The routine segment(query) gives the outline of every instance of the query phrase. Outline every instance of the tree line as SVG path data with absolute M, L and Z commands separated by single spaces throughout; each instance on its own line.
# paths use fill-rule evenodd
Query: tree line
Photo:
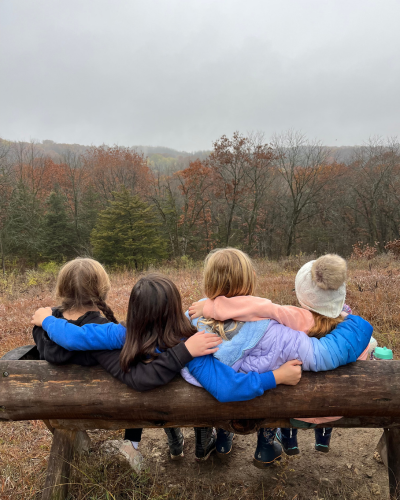
M 211 152 L 181 162 L 181 170 L 167 169 L 168 155 L 160 169 L 140 151 L 122 146 L 103 146 L 80 149 L 65 144 L 56 158 L 46 153 L 40 144 L 0 140 L 0 255 L 3 272 L 15 265 L 33 266 L 46 261 L 62 261 L 78 255 L 93 255 L 106 264 L 122 265 L 140 269 L 155 261 L 188 257 L 201 260 L 212 248 L 230 246 L 239 247 L 253 256 L 275 258 L 300 252 L 309 253 L 337 252 L 348 256 L 359 241 L 382 252 L 400 237 L 400 144 L 395 140 L 372 139 L 363 146 L 352 148 L 351 155 L 344 159 L 318 141 L 311 141 L 299 132 L 290 131 L 266 141 L 261 133 L 242 134 L 236 131 L 231 137 L 223 136 L 214 142 Z

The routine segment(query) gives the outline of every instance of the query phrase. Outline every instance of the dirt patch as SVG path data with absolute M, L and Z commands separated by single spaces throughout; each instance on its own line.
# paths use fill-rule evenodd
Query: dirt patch
M 200 483 L 206 491 L 211 486 L 219 485 L 231 491 L 232 498 L 239 498 L 244 491 L 250 489 L 265 499 L 269 496 L 301 500 L 329 497 L 356 499 L 377 498 L 388 498 L 388 478 L 385 466 L 373 458 L 375 447 L 382 433 L 381 429 L 335 429 L 332 436 L 330 453 L 325 454 L 314 450 L 314 430 L 299 430 L 298 438 L 301 454 L 295 457 L 284 457 L 280 464 L 265 470 L 260 470 L 251 465 L 256 445 L 256 435 L 236 436 L 231 456 L 223 461 L 213 454 L 207 462 L 199 463 L 194 460 L 194 434 L 192 429 L 184 429 L 185 443 L 185 457 L 179 462 L 170 460 L 163 430 L 146 429 L 143 434 L 141 449 L 146 459 L 146 465 L 153 473 L 157 470 L 159 480 L 164 482 L 170 489 L 183 487 L 183 475 L 186 481 Z
M 189 428 L 183 430 L 185 441 L 184 457 L 178 461 L 172 461 L 169 456 L 166 434 L 160 429 L 145 429 L 140 447 L 145 459 L 145 469 L 139 478 L 134 474 L 123 457 L 105 454 L 101 445 L 109 439 L 122 439 L 122 433 L 98 430 L 89 432 L 92 442 L 90 453 L 74 464 L 71 479 L 70 500 L 112 500 L 204 500 L 208 499 L 231 500 L 258 500 L 277 499 L 302 500 L 352 500 L 385 499 L 389 498 L 387 469 L 373 457 L 376 445 L 382 433 L 382 429 L 335 429 L 332 436 L 331 451 L 327 454 L 314 451 L 314 432 L 310 430 L 299 430 L 298 440 L 301 454 L 295 457 L 283 457 L 281 462 L 265 470 L 260 470 L 251 465 L 256 445 L 256 435 L 235 436 L 233 450 L 229 458 L 222 461 L 213 453 L 207 462 L 197 463 L 194 458 L 194 431 Z M 39 500 L 44 483 L 52 436 L 41 421 L 2 423 L 0 427 L 0 500 Z

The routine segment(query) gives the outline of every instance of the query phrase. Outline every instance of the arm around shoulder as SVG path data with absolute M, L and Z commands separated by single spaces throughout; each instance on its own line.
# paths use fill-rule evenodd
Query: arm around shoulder
M 81 326 L 77 326 L 64 320 L 49 316 L 43 322 L 42 326 L 52 340 L 66 349 L 77 351 L 96 350 L 105 349 L 110 350 L 119 349 L 124 346 L 126 329 L 123 325 L 114 323 L 98 324 L 92 323 Z

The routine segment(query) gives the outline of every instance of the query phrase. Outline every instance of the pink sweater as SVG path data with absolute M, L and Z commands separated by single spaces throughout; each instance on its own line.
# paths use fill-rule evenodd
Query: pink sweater
M 232 319 L 245 322 L 250 321 L 257 321 L 263 319 L 274 319 L 283 325 L 295 330 L 303 331 L 307 334 L 315 324 L 313 314 L 308 310 L 293 306 L 283 306 L 272 303 L 269 299 L 251 296 L 238 296 L 230 298 L 220 296 L 213 300 L 207 298 L 203 310 L 203 316 L 208 319 L 211 318 L 221 321 Z M 326 423 L 340 419 L 342 417 L 322 417 L 318 418 L 305 418 L 297 419 L 316 424 Z M 366 360 L 368 356 L 368 346 L 358 359 L 361 360 Z
M 275 320 L 287 327 L 307 333 L 314 325 L 314 318 L 311 312 L 305 309 L 293 306 L 283 306 L 272 303 L 269 299 L 251 296 L 240 296 L 229 298 L 221 296 L 214 300 L 206 299 L 202 315 L 206 318 L 211 318 L 221 321 L 232 319 L 245 322 L 250 321 L 256 321 L 267 318 Z

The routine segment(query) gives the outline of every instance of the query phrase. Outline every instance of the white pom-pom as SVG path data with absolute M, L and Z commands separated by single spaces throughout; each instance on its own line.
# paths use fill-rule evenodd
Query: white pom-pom
M 322 289 L 327 290 L 337 290 L 345 283 L 347 275 L 347 265 L 345 260 L 337 254 L 328 254 L 319 258 L 313 263 L 311 271 L 313 281 Z

